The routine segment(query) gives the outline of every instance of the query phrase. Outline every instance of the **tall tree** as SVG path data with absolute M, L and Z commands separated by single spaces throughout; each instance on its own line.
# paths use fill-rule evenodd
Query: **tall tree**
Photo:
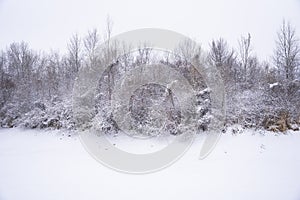
M 99 55 L 99 46 L 100 40 L 99 36 L 98 31 L 97 29 L 94 29 L 90 31 L 89 30 L 87 36 L 85 37 L 83 41 L 84 45 L 86 59 L 88 63 L 86 63 L 90 66 L 94 66 L 98 63 L 97 62 Z
M 282 23 L 281 27 L 277 34 L 276 46 L 273 59 L 275 64 L 280 72 L 283 72 L 284 77 L 286 80 L 291 81 L 295 78 L 295 73 L 300 64 L 300 52 L 299 41 L 295 33 L 295 28 L 291 26 L 292 25 L 288 22 L 286 23 L 285 19 Z
M 230 50 L 227 43 L 224 39 L 221 38 L 217 40 L 213 40 L 210 45 L 210 50 L 208 55 L 208 59 L 209 63 L 217 67 L 220 72 L 225 83 L 226 84 L 235 79 L 234 74 L 234 69 L 236 61 L 235 53 L 234 50 Z
M 71 38 L 68 45 L 68 60 L 73 73 L 74 72 L 76 73 L 78 72 L 81 65 L 82 59 L 81 50 L 81 38 L 77 35 L 79 34 L 74 34 Z
M 249 32 L 247 36 L 247 37 L 242 36 L 239 42 L 239 50 L 241 62 L 241 66 L 244 71 L 244 81 L 247 81 L 247 76 L 249 64 L 249 62 L 251 55 L 252 50 L 251 45 L 251 36 Z

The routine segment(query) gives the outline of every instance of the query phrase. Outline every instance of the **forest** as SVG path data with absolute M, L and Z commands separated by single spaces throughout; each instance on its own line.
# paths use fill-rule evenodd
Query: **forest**
M 109 109 L 109 103 L 115 82 L 128 70 L 133 69 L 141 64 L 162 63 L 180 71 L 186 77 L 193 77 L 194 86 L 199 92 L 198 99 L 204 105 L 198 117 L 199 124 L 198 129 L 205 131 L 210 121 L 207 116 L 210 111 L 210 104 L 204 99 L 209 99 L 209 93 L 206 87 L 201 87 L 201 77 L 191 70 L 190 59 L 196 59 L 205 66 L 213 66 L 218 69 L 224 84 L 224 88 L 226 96 L 226 118 L 224 124 L 224 128 L 234 124 L 238 124 L 245 128 L 265 129 L 276 132 L 284 132 L 288 130 L 299 130 L 300 122 L 300 68 L 300 43 L 295 28 L 289 22 L 283 21 L 278 28 L 273 55 L 269 62 L 260 60 L 252 46 L 252 37 L 250 33 L 239 38 L 239 48 L 234 48 L 223 38 L 214 39 L 210 43 L 210 48 L 205 50 L 187 43 L 183 44 L 173 56 L 168 53 L 160 53 L 156 50 L 143 45 L 133 53 L 127 54 L 124 47 L 120 45 L 108 44 L 106 48 L 100 47 L 105 41 L 109 41 L 112 36 L 112 28 L 111 21 L 107 21 L 107 29 L 103 32 L 96 29 L 88 31 L 85 36 L 74 34 L 68 42 L 68 51 L 64 54 L 53 52 L 47 53 L 31 49 L 29 44 L 22 42 L 13 43 L 0 51 L 0 127 L 20 127 L 46 129 L 77 129 L 80 123 L 74 118 L 73 103 L 74 86 L 80 71 L 93 65 L 101 65 L 108 55 L 112 55 L 121 49 L 125 53 L 120 57 L 114 58 L 114 62 L 106 66 L 105 72 L 102 76 L 95 96 L 90 98 L 96 98 L 95 112 L 91 114 L 93 118 L 100 117 L 100 128 L 108 132 L 117 132 L 118 128 Z M 156 101 L 167 110 L 169 121 L 165 127 L 166 131 L 172 134 L 177 134 L 176 129 L 180 116 L 180 112 L 176 106 L 176 99 L 170 90 L 166 94 L 160 85 L 148 85 L 135 92 L 135 96 L 131 100 L 133 116 L 133 124 L 141 130 L 147 129 L 155 123 L 155 119 L 150 116 L 151 111 L 149 107 Z M 96 123 L 92 122 L 84 127 L 92 127 Z

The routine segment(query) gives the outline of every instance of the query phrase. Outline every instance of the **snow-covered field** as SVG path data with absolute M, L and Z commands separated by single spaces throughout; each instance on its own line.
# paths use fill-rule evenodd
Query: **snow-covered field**
M 58 131 L 44 131 L 13 129 L 0 129 L 0 200 L 7 200 L 74 200 L 81 199 L 93 200 L 108 199 L 149 199 L 153 200 L 160 199 L 198 199 L 263 200 L 300 200 L 300 132 L 291 132 L 286 135 L 270 133 L 262 134 L 258 132 L 248 130 L 241 134 L 233 135 L 228 133 L 223 135 L 213 152 L 205 160 L 198 160 L 200 149 L 205 136 L 199 136 L 194 143 L 189 151 L 177 162 L 164 170 L 149 174 L 139 175 L 124 174 L 110 169 L 100 164 L 87 153 L 81 144 L 78 135 L 68 137 L 68 134 Z

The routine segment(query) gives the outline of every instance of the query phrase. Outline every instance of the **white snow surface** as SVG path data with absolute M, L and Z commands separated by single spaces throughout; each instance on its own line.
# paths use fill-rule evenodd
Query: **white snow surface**
M 269 86 L 272 90 L 272 88 L 279 85 L 278 81 L 277 83 L 276 81 L 275 83 L 269 84 Z
M 182 199 L 197 200 L 201 199 L 210 200 L 264 200 L 268 199 L 277 200 L 300 200 L 300 132 L 288 132 L 287 135 L 249 130 L 235 134 L 227 133 L 222 135 L 214 151 L 205 160 L 198 160 L 201 146 L 206 135 L 200 135 L 186 154 L 178 161 L 169 167 L 155 173 L 139 175 L 120 173 L 106 167 L 96 161 L 89 155 L 81 144 L 78 136 L 74 135 L 68 138 L 68 134 L 61 131 L 45 131 L 17 129 L 0 129 L 0 200 L 86 200 L 116 199 L 129 200 L 147 199 L 151 200 L 164 199 L 176 200 Z M 116 144 L 125 147 L 129 140 L 115 139 Z M 150 142 L 144 148 L 156 147 L 155 143 Z M 137 145 L 137 150 L 142 147 Z

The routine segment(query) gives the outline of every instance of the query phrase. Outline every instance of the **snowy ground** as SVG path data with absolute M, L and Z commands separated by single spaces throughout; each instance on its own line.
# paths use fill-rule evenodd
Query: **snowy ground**
M 68 134 L 57 131 L 39 131 L 15 129 L 0 129 L 0 200 L 69 200 L 86 199 L 90 200 L 111 199 L 149 199 L 153 200 L 160 199 L 190 199 L 255 200 L 264 200 L 268 199 L 277 200 L 300 200 L 300 132 L 295 132 L 284 135 L 277 135 L 270 133 L 264 135 L 250 130 L 238 135 L 224 134 L 213 152 L 205 160 L 198 160 L 199 153 L 204 136 L 199 136 L 185 156 L 171 166 L 161 171 L 155 173 L 142 175 L 133 175 L 116 172 L 100 164 L 89 155 L 82 146 L 77 135 L 68 138 Z M 151 144 L 152 148 L 156 144 Z

